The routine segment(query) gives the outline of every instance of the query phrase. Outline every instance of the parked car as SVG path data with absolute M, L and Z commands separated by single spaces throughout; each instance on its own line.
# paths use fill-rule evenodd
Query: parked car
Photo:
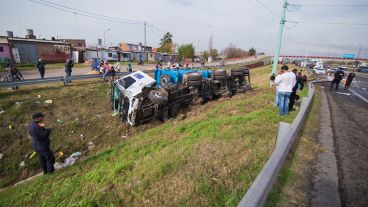
M 364 66 L 360 66 L 357 70 L 357 72 L 368 72 L 368 67 Z
M 322 74 L 322 75 L 326 74 L 326 70 L 318 66 L 315 66 L 313 70 L 314 72 L 314 73 L 318 74 Z

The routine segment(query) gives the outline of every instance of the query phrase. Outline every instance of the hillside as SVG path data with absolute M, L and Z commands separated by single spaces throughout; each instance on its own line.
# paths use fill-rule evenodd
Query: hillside
M 64 91 L 64 96 L 59 95 L 55 102 L 72 97 L 78 101 L 66 101 L 65 111 L 57 112 L 45 105 L 48 114 L 56 113 L 55 117 L 70 117 L 62 125 L 52 122 L 47 124 L 56 128 L 53 139 L 53 148 L 69 146 L 69 153 L 78 149 L 79 137 L 80 132 L 97 144 L 95 154 L 87 151 L 85 159 L 70 167 L 58 171 L 52 175 L 43 176 L 0 192 L 0 206 L 70 206 L 74 205 L 83 206 L 223 206 L 235 206 L 239 201 L 267 160 L 275 144 L 277 125 L 280 120 L 277 109 L 273 109 L 274 91 L 268 88 L 268 76 L 270 72 L 270 66 L 252 70 L 251 74 L 254 91 L 228 99 L 222 99 L 203 105 L 195 106 L 186 114 L 186 118 L 179 116 L 163 124 L 144 125 L 140 128 L 134 128 L 127 140 L 120 137 L 126 132 L 120 120 L 116 120 L 110 115 L 107 95 L 108 87 L 105 83 L 94 84 L 90 82 L 79 83 L 82 87 L 76 87 L 72 93 L 69 88 L 51 87 L 35 89 L 27 95 L 34 97 L 42 90 L 47 94 L 54 94 L 58 91 Z M 62 142 L 72 129 L 78 135 L 75 141 Z M 291 116 L 281 119 L 290 122 L 297 112 L 292 112 Z M 84 116 L 79 116 L 77 123 L 75 115 L 83 112 Z M 23 139 L 18 142 L 27 142 L 23 148 L 29 147 L 28 142 Z M 13 97 L 9 92 L 2 97 Z M 80 93 L 87 90 L 85 98 Z M 19 118 L 24 123 L 28 118 Z M 85 141 L 80 147 L 85 147 Z M 104 116 L 99 120 L 98 115 Z M 79 120 L 84 121 L 79 125 Z M 37 162 L 33 161 L 35 167 Z

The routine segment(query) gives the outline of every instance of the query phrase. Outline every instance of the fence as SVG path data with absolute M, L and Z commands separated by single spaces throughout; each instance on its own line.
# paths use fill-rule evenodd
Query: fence
M 0 88 L 3 87 L 14 87 L 24 85 L 28 85 L 39 84 L 57 82 L 63 82 L 64 86 L 67 86 L 67 82 L 70 80 L 79 80 L 96 78 L 100 78 L 102 76 L 98 74 L 92 74 L 90 75 L 80 75 L 68 77 L 64 76 L 46 78 L 42 79 L 28 79 L 20 81 L 4 82 L 0 82 Z M 262 63 L 263 65 L 268 62 L 269 57 L 265 57 L 260 59 L 252 61 L 242 62 L 231 64 L 227 64 L 224 66 L 241 66 L 248 65 L 253 66 L 251 65 Z M 215 66 L 199 67 L 193 67 L 193 69 L 208 68 L 206 69 L 224 67 L 219 65 L 213 65 Z M 118 76 L 122 76 L 128 74 L 128 72 L 120 72 L 115 74 Z M 143 70 L 143 72 L 148 73 L 152 73 L 155 71 L 153 70 Z
M 256 207 L 263 206 L 271 189 L 273 184 L 277 178 L 278 173 L 282 167 L 287 155 L 289 152 L 298 134 L 300 128 L 306 116 L 308 109 L 313 98 L 314 92 L 314 83 L 318 82 L 311 82 L 309 85 L 308 97 L 303 97 L 301 103 L 300 110 L 293 122 L 291 124 L 283 122 L 280 122 L 277 136 L 276 145 L 275 149 L 271 156 L 246 193 L 237 207 Z

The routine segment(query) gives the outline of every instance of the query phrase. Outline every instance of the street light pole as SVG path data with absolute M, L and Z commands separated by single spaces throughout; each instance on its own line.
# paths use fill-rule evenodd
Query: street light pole
M 110 29 L 106 29 L 108 30 L 104 31 L 103 35 L 104 41 L 104 47 L 106 47 L 106 45 L 105 36 L 108 31 L 110 31 Z
M 276 74 L 277 67 L 278 65 L 278 61 L 280 53 L 282 39 L 283 33 L 283 29 L 286 21 L 285 18 L 286 11 L 289 4 L 287 0 L 284 0 L 284 3 L 282 12 L 280 20 L 279 30 L 278 37 L 276 45 L 276 50 L 275 52 L 273 65 L 272 70 L 272 74 Z

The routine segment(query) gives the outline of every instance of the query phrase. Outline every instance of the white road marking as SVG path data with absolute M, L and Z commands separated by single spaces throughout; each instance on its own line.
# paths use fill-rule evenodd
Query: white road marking
M 350 93 L 336 92 L 336 93 L 349 96 L 352 95 Z

